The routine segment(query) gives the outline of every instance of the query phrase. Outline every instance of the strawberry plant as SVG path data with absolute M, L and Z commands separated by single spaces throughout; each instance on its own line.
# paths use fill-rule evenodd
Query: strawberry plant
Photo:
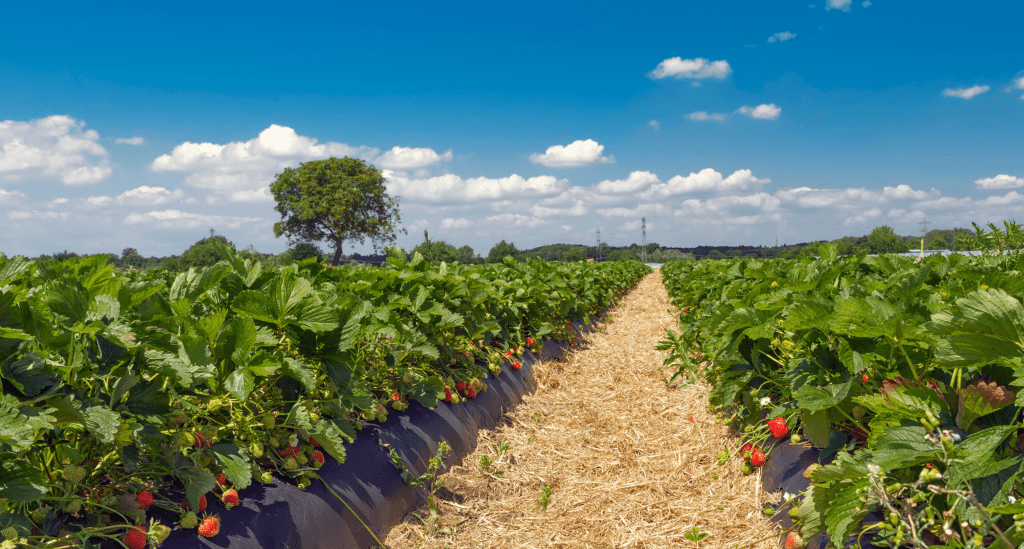
M 698 375 L 711 385 L 710 403 L 730 416 L 725 421 L 748 442 L 746 470 L 772 458 L 764 443 L 771 439 L 809 440 L 835 461 L 808 474 L 813 483 L 800 502 L 794 543 L 826 532 L 838 547 L 852 534 L 869 531 L 879 546 L 1014 547 L 1024 542 L 1024 507 L 1016 501 L 1024 496 L 1021 473 L 1024 466 L 1020 388 L 1024 385 L 1024 256 L 1020 253 L 935 256 L 920 261 L 896 256 L 838 256 L 833 245 L 820 247 L 820 257 L 794 260 L 736 260 L 669 263 L 662 267 L 663 278 L 678 315 L 680 333 L 670 333 L 662 344 L 678 379 Z M 860 521 L 876 507 L 887 514 L 882 525 L 864 526 Z M 996 250 L 1016 247 L 1005 236 L 1019 232 L 1010 225 L 1002 234 L 993 228 L 991 238 L 1004 242 Z

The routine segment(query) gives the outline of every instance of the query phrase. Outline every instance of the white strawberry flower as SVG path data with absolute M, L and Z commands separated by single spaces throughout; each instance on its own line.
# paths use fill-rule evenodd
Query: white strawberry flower
M 289 440 L 290 446 L 294 447 L 298 445 L 298 438 L 296 434 L 292 433 L 293 434 L 289 435 Z
M 765 397 L 760 400 L 761 407 L 762 406 L 767 406 L 771 403 L 771 399 L 769 397 Z

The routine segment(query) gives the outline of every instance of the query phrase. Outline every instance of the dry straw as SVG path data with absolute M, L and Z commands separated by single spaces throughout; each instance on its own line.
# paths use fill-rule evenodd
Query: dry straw
M 590 342 L 564 359 L 535 365 L 538 391 L 510 413 L 494 431 L 481 431 L 477 450 L 445 475 L 447 485 L 439 493 L 441 533 L 432 533 L 412 514 L 390 532 L 385 543 L 393 549 L 408 548 L 697 548 L 697 544 L 684 536 L 695 527 L 709 535 L 699 542 L 699 547 L 777 548 L 777 527 L 764 518 L 759 475 L 742 476 L 735 439 L 707 413 L 706 387 L 699 384 L 681 389 L 666 389 L 660 369 L 662 354 L 654 348 L 667 329 L 675 325 L 659 271 L 654 272 L 621 300 L 602 329 L 590 335 Z M 728 449 L 732 458 L 721 466 L 716 454 Z M 487 469 L 479 467 L 481 455 L 496 462 Z M 546 511 L 541 508 L 546 486 L 550 488 Z M 427 517 L 426 506 L 415 513 Z M 503 442 L 509 449 L 498 457 Z

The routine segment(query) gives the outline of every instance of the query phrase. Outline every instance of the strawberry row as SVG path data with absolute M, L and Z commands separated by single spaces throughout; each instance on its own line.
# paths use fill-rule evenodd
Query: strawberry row
M 0 259 L 0 531 L 29 546 L 64 537 L 86 544 L 108 539 L 133 547 L 141 538 L 125 525 L 142 525 L 149 544 L 158 545 L 166 533 L 154 517 L 173 515 L 181 526 L 216 535 L 215 523 L 200 516 L 202 499 L 211 493 L 231 507 L 250 484 L 285 477 L 302 489 L 309 486 L 329 456 L 344 462 L 347 446 L 367 421 L 385 422 L 390 410 L 404 411 L 413 401 L 427 406 L 473 398 L 487 389 L 486 374 L 496 375 L 528 347 L 540 351 L 546 340 L 573 341 L 572 320 L 589 320 L 650 271 L 640 263 L 577 264 L 517 263 L 477 266 L 431 264 L 391 248 L 387 266 L 332 269 L 311 260 L 270 271 L 223 248 L 227 262 L 174 276 L 165 272 L 119 273 L 107 265 L 105 256 L 36 265 L 23 258 Z

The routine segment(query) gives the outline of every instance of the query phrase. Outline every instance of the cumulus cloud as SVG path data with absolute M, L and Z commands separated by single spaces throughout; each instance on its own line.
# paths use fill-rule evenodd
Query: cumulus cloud
M 504 213 L 499 215 L 490 216 L 485 219 L 487 223 L 495 226 L 499 229 L 504 228 L 534 228 L 545 223 L 544 220 L 518 214 Z
M 738 109 L 738 112 L 745 114 L 757 119 L 774 119 L 778 117 L 782 109 L 773 104 L 762 104 L 752 108 L 748 106 L 744 106 Z
M 664 213 L 667 209 L 666 205 L 659 203 L 643 203 L 634 208 L 620 207 L 597 209 L 596 212 L 603 217 L 621 217 L 625 218 L 632 217 L 640 217 L 646 215 L 650 215 Z
M 866 8 L 872 5 L 872 2 L 869 0 L 864 0 L 862 3 L 862 7 Z
M 701 121 L 713 120 L 714 121 L 720 121 L 725 120 L 726 116 L 725 114 L 718 113 L 714 113 L 710 114 L 704 111 L 697 111 L 689 114 L 688 116 L 690 120 Z
M 375 165 L 384 168 L 398 170 L 405 170 L 423 168 L 434 165 L 441 161 L 450 161 L 454 155 L 450 150 L 440 155 L 430 148 L 411 148 L 395 146 L 374 161 Z
M 795 38 L 797 35 L 791 32 L 787 31 L 783 31 L 774 34 L 767 39 L 768 43 L 783 42 Z
M 697 173 L 693 173 L 685 177 L 677 175 L 662 184 L 653 184 L 648 192 L 643 194 L 644 197 L 657 196 L 670 196 L 695 192 L 708 191 L 716 191 L 720 192 L 742 190 L 771 183 L 771 179 L 754 177 L 751 170 L 747 169 L 738 170 L 725 178 L 718 172 L 711 168 L 706 168 Z
M 587 213 L 588 209 L 584 204 L 582 200 L 577 200 L 575 204 L 571 207 L 565 208 L 553 208 L 534 204 L 530 209 L 530 213 L 537 218 L 543 218 L 555 216 L 565 216 L 578 217 Z
M 836 9 L 843 11 L 850 11 L 850 5 L 852 0 L 826 0 L 825 10 L 829 10 Z
M 420 219 L 408 226 L 407 229 L 415 233 L 423 229 L 429 228 L 432 224 L 426 219 Z
M 145 140 L 139 136 L 135 136 L 130 138 L 117 138 L 115 141 L 116 144 L 125 144 L 132 145 L 136 146 L 144 144 Z
M 656 131 L 660 129 L 661 125 L 659 121 L 657 120 L 650 120 L 649 122 L 649 126 Z
M 177 210 L 164 210 L 162 211 L 151 211 L 144 213 L 132 213 L 125 217 L 124 221 L 125 225 L 144 225 L 148 228 L 175 229 L 192 229 L 197 228 L 218 227 L 236 229 L 246 224 L 262 221 L 260 218 L 194 214 Z
M 1004 174 L 1000 174 L 993 177 L 979 179 L 974 181 L 977 188 L 989 190 L 994 189 L 1002 189 L 1015 188 L 1024 186 L 1024 178 Z
M 1016 89 L 1020 90 L 1024 90 L 1024 77 L 1021 77 L 1014 80 L 1013 81 L 1013 85 Z M 1023 95 L 1019 98 L 1024 99 L 1024 95 Z
M 957 89 L 947 88 L 941 94 L 948 97 L 956 97 L 964 99 L 970 99 L 975 96 L 989 91 L 990 87 L 986 86 L 976 85 L 969 88 L 955 88 Z
M 876 218 L 881 216 L 881 211 L 878 207 L 864 211 L 857 215 L 852 216 L 845 218 L 844 225 L 847 226 L 863 223 L 869 219 Z
M 56 115 L 25 122 L 8 120 L 0 122 L 0 182 L 21 182 L 31 180 L 55 180 L 67 185 L 94 184 L 108 178 L 112 172 L 105 149 L 97 143 L 100 135 L 94 130 L 83 131 L 84 123 L 67 116 Z
M 660 79 L 671 77 L 678 79 L 688 78 L 693 79 L 704 79 L 709 78 L 724 79 L 732 70 L 727 61 L 723 60 L 710 62 L 705 58 L 685 59 L 678 57 L 664 59 L 649 75 L 652 79 Z
M 614 162 L 614 157 L 607 157 L 601 156 L 604 146 L 591 139 L 578 140 L 566 146 L 556 145 L 549 147 L 544 154 L 532 153 L 529 158 L 531 162 L 538 163 L 550 168 L 576 167 Z
M 182 190 L 169 191 L 168 189 L 161 187 L 140 186 L 140 187 L 126 191 L 117 196 L 115 200 L 118 204 L 151 206 L 163 204 L 170 201 L 183 198 L 184 194 Z
M 604 194 L 611 194 L 632 193 L 647 188 L 651 185 L 660 182 L 658 178 L 654 173 L 647 171 L 633 171 L 625 180 L 605 180 L 600 182 L 596 187 L 597 191 Z
M 456 219 L 452 218 L 446 218 L 441 221 L 440 227 L 442 230 L 447 229 L 465 229 L 471 227 L 473 224 L 472 220 L 465 218 L 460 218 Z
M 272 124 L 251 141 L 224 144 L 185 142 L 175 147 L 171 154 L 163 154 L 152 162 L 151 170 L 155 172 L 191 172 L 184 181 L 186 185 L 211 192 L 207 202 L 215 203 L 224 200 L 235 202 L 269 202 L 273 200 L 268 187 L 286 167 L 298 167 L 298 163 L 325 158 L 349 156 L 369 160 L 376 156 L 377 149 L 351 146 L 334 142 L 319 144 L 317 139 L 298 135 L 292 128 Z
M 483 177 L 464 179 L 452 173 L 424 179 L 413 179 L 401 176 L 389 170 L 382 171 L 387 181 L 388 192 L 393 195 L 397 194 L 404 200 L 427 202 L 467 202 L 485 200 L 498 200 L 508 197 L 516 196 L 535 197 L 556 195 L 569 185 L 566 180 L 560 180 L 552 176 L 538 176 L 526 179 L 516 174 L 503 178 L 494 179 Z
M 38 221 L 57 220 L 55 219 L 65 220 L 70 217 L 70 212 L 64 212 L 42 211 L 30 210 L 15 210 L 8 212 L 8 218 L 17 221 L 27 221 L 29 220 Z

